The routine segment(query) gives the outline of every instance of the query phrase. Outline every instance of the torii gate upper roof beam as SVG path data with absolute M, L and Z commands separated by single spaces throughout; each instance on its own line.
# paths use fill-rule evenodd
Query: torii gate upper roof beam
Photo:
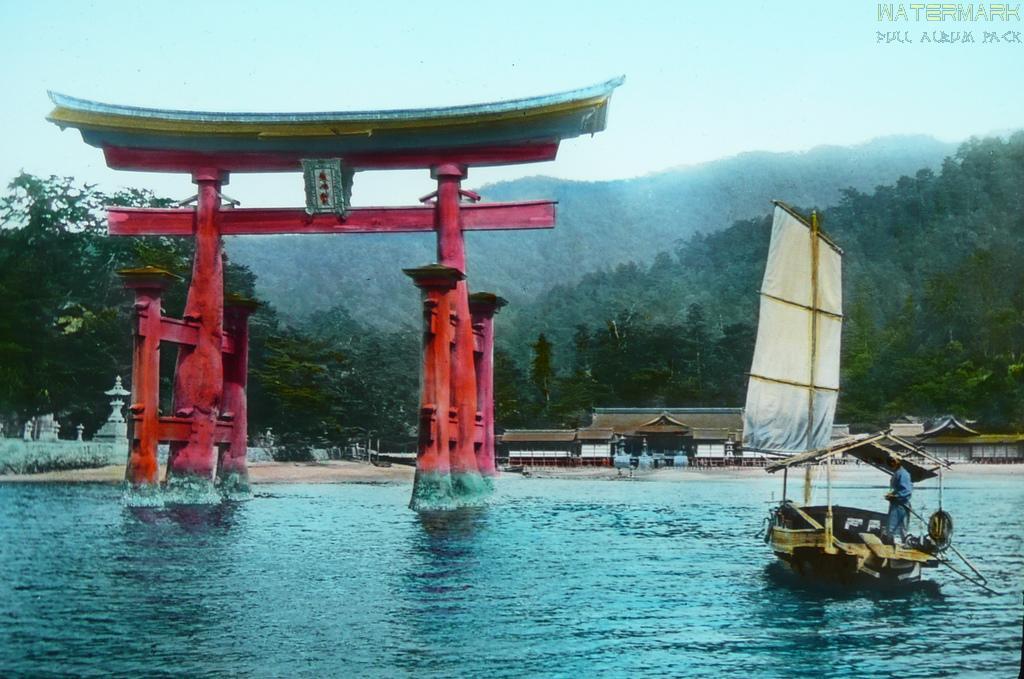
M 299 170 L 301 158 L 341 157 L 353 169 L 412 169 L 436 166 L 448 162 L 474 166 L 512 164 L 554 159 L 560 140 L 604 130 L 611 92 L 625 80 L 621 77 L 597 85 L 556 94 L 475 105 L 421 109 L 309 113 L 228 113 L 151 109 L 94 102 L 50 92 L 55 108 L 47 118 L 61 127 L 79 129 L 86 143 L 104 149 L 108 165 L 115 169 L 184 172 L 211 167 L 226 172 L 269 172 Z

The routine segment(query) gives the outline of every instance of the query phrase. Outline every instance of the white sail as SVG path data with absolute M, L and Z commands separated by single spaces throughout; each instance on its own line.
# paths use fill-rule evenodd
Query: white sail
M 743 448 L 749 451 L 780 454 L 791 454 L 823 447 L 829 443 L 839 386 L 839 368 L 842 319 L 841 252 L 828 238 L 820 234 L 813 238 L 811 225 L 783 205 L 776 203 L 767 263 L 762 285 L 758 329 L 744 415 Z

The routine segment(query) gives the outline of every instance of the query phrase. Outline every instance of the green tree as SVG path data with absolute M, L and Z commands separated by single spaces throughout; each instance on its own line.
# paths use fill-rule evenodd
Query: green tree
M 531 363 L 530 376 L 533 385 L 539 394 L 542 410 L 546 410 L 550 400 L 552 380 L 554 376 L 553 355 L 552 345 L 543 333 L 537 337 L 536 342 L 531 345 L 533 355 Z
M 19 421 L 43 412 L 54 412 L 67 423 L 84 423 L 90 430 L 98 426 L 108 412 L 102 391 L 109 387 L 115 373 L 128 377 L 131 345 L 129 300 L 115 272 L 120 268 L 149 262 L 146 257 L 161 249 L 163 260 L 173 265 L 185 261 L 184 251 L 163 239 L 122 239 L 106 237 L 103 206 L 108 204 L 164 206 L 167 202 L 141 190 L 107 194 L 63 176 L 42 178 L 23 173 L 10 182 L 7 194 L 0 198 L 0 411 L 6 419 Z
M 497 429 L 512 428 L 528 426 L 534 410 L 531 405 L 530 384 L 525 374 L 507 351 L 496 347 L 494 357 L 495 420 Z

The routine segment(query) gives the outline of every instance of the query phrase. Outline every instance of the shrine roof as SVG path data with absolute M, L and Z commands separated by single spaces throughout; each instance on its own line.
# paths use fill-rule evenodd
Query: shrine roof
M 960 445 L 999 444 L 1015 444 L 1024 442 L 1024 434 L 1016 433 L 1008 433 L 1004 434 L 984 434 L 962 435 L 939 435 L 927 438 L 920 443 L 928 446 L 938 444 Z
M 502 443 L 523 442 L 570 442 L 576 440 L 576 430 L 565 430 L 559 429 L 543 430 L 509 429 L 500 435 Z
M 577 430 L 577 440 L 585 441 L 605 441 L 613 439 L 616 436 L 614 430 L 610 428 L 586 428 Z
M 923 439 L 927 438 L 931 439 L 940 436 L 977 436 L 979 432 L 971 428 L 966 424 L 954 416 L 947 415 L 931 423 L 918 437 Z
M 680 429 L 683 427 L 693 429 L 718 429 L 732 431 L 742 431 L 742 408 L 672 408 L 594 408 L 591 428 L 611 428 L 620 433 L 631 433 L 641 429 L 647 431 L 661 420 L 660 424 Z
M 322 157 L 374 153 L 398 153 L 431 149 L 520 146 L 530 144 L 557 144 L 561 140 L 604 130 L 610 94 L 625 80 L 620 77 L 592 86 L 549 95 L 479 104 L 416 109 L 290 113 L 214 112 L 157 109 L 102 103 L 49 92 L 55 107 L 47 119 L 61 127 L 79 129 L 85 142 L 105 150 L 118 149 L 149 151 L 207 153 L 280 153 Z

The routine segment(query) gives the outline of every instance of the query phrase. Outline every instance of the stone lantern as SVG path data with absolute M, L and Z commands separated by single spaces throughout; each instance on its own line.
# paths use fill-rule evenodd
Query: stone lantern
M 124 398 L 130 395 L 130 392 L 123 387 L 121 377 L 117 376 L 113 387 L 103 393 L 111 398 L 110 404 L 111 410 L 107 420 L 93 438 L 97 441 L 127 442 L 127 423 L 122 411 L 125 402 Z

